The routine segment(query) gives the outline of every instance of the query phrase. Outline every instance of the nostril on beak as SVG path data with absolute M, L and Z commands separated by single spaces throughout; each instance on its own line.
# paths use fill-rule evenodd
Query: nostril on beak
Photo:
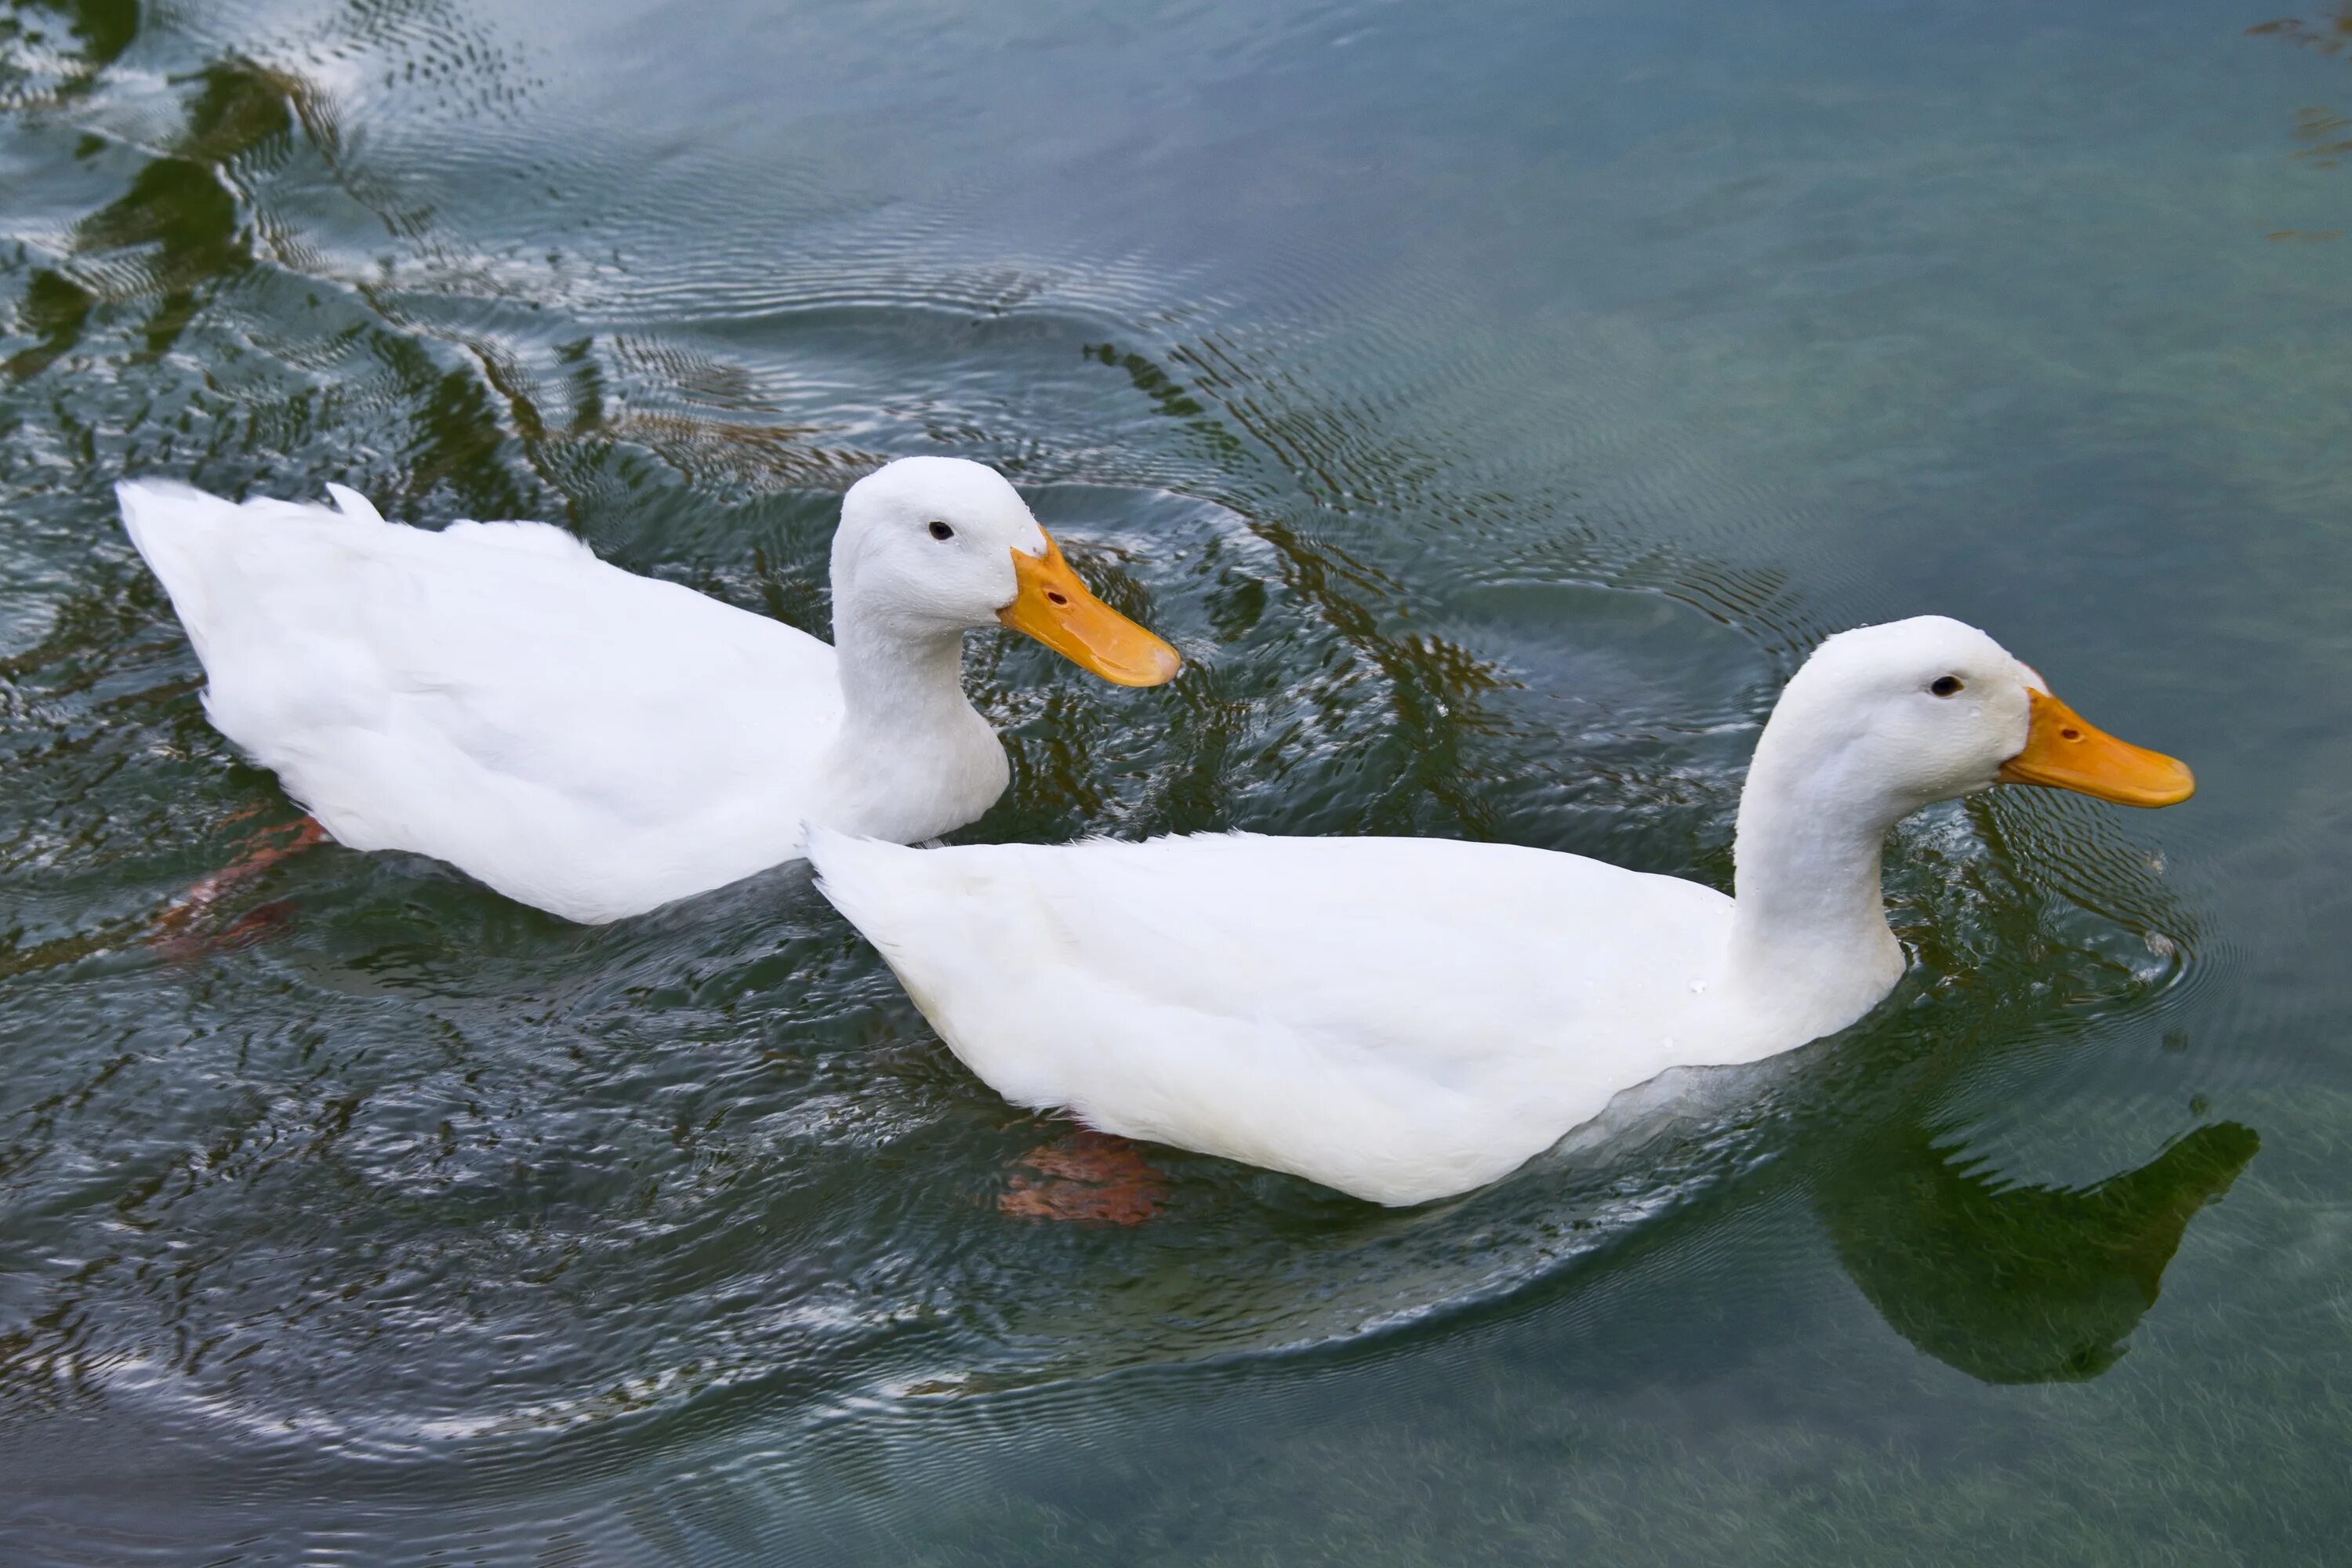
M 1049 591 L 1046 596 L 1054 604 L 1057 605 L 1065 605 L 1069 602 L 1065 595 L 1057 591 Z
M 2060 731 L 2062 738 L 2069 742 L 2080 742 L 2083 737 L 2080 730 L 2073 727 L 2064 727 Z

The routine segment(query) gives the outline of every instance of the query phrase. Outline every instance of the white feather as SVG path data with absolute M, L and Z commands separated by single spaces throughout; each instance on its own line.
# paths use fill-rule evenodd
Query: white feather
M 1425 1202 L 1496 1180 L 1667 1068 L 1754 1061 L 1847 1026 L 1878 1004 L 1904 968 L 1880 900 L 1879 849 L 1893 822 L 1923 804 L 1987 787 L 2027 742 L 2030 672 L 1972 627 L 1926 617 L 1832 638 L 1790 684 L 1764 734 L 1742 800 L 1738 901 L 1699 884 L 1533 848 L 1424 839 L 1197 837 L 1121 843 L 908 849 L 816 829 L 808 847 L 824 893 L 876 944 L 949 1047 L 982 1079 L 1016 1104 L 1071 1112 L 1091 1127 L 1290 1172 L 1384 1205 Z M 1945 674 L 1965 681 L 1960 698 L 1933 694 Z
M 894 463 L 851 489 L 835 552 L 874 583 L 836 619 L 862 672 L 856 700 L 846 699 L 836 649 L 797 629 L 604 563 L 565 530 L 531 521 L 457 522 L 436 533 L 388 522 L 355 491 L 330 486 L 336 510 L 259 499 L 237 505 L 179 483 L 145 479 L 117 487 L 126 530 L 169 594 L 205 670 L 207 715 L 346 847 L 419 852 L 449 861 L 506 895 L 581 921 L 609 921 L 795 858 L 806 820 L 910 840 L 948 832 L 984 812 L 1008 777 L 1001 744 L 962 695 L 958 676 L 962 630 L 990 623 L 1014 595 L 1012 550 L 1037 555 L 1045 541 L 1013 488 L 982 465 L 936 458 Z M 957 520 L 951 551 L 922 531 L 932 515 Z

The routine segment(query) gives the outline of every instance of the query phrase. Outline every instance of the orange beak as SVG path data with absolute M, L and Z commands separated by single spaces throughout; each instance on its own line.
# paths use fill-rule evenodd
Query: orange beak
M 1181 658 L 1171 645 L 1103 603 L 1080 581 L 1063 556 L 1057 543 L 1047 533 L 1045 552 L 1039 557 L 1012 551 L 1018 589 L 1013 602 L 998 613 L 1002 624 L 1030 637 L 1099 677 L 1120 686 L 1156 687 L 1173 679 L 1182 667 Z
M 2063 701 L 2038 690 L 2030 690 L 2030 729 L 2026 747 L 1999 771 L 2000 781 L 2064 788 L 2116 803 L 2143 807 L 2160 807 L 2188 800 L 2195 790 L 2192 772 L 2179 761 L 2117 740 L 2085 721 Z

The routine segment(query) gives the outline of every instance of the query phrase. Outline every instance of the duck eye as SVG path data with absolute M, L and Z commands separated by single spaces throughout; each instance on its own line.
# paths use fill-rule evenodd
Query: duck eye
M 1963 688 L 1963 683 L 1957 676 L 1946 675 L 1936 679 L 1929 688 L 1932 693 L 1940 698 L 1948 698 L 1959 692 Z
M 954 531 L 949 524 L 940 521 L 932 521 L 928 525 L 930 535 L 936 540 L 946 541 L 953 537 Z

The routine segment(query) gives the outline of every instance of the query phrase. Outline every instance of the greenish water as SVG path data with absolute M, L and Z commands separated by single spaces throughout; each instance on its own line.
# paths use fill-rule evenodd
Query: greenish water
M 1101 4 L 513 6 L 8 1 L 0 28 L 0 1558 L 25 1563 L 2298 1563 L 2352 1559 L 2352 26 L 2241 4 Z M 971 680 L 1013 747 L 1016 784 L 974 839 L 1225 827 L 1501 837 L 1723 882 L 1742 765 L 1780 679 L 1830 629 L 1933 610 L 1984 625 L 2098 724 L 2194 763 L 2200 796 L 2158 815 L 2016 791 L 1906 824 L 1889 876 L 1914 973 L 1864 1026 L 1759 1068 L 1665 1085 L 1495 1189 L 1399 1214 L 1215 1161 L 1169 1154 L 1170 1209 L 1133 1232 L 1008 1223 L 991 1200 L 1040 1132 L 964 1073 L 797 868 L 594 931 L 508 904 L 429 861 L 315 851 L 243 896 L 263 942 L 179 963 L 139 942 L 155 910 L 291 806 L 204 724 L 194 656 L 116 525 L 108 486 L 127 472 L 303 497 L 337 479 L 407 519 L 550 517 L 614 560 L 817 628 L 838 490 L 881 455 L 980 457 L 1013 473 L 1090 577 L 1188 653 L 1174 688 L 1117 691 L 1024 645 L 975 638 Z

